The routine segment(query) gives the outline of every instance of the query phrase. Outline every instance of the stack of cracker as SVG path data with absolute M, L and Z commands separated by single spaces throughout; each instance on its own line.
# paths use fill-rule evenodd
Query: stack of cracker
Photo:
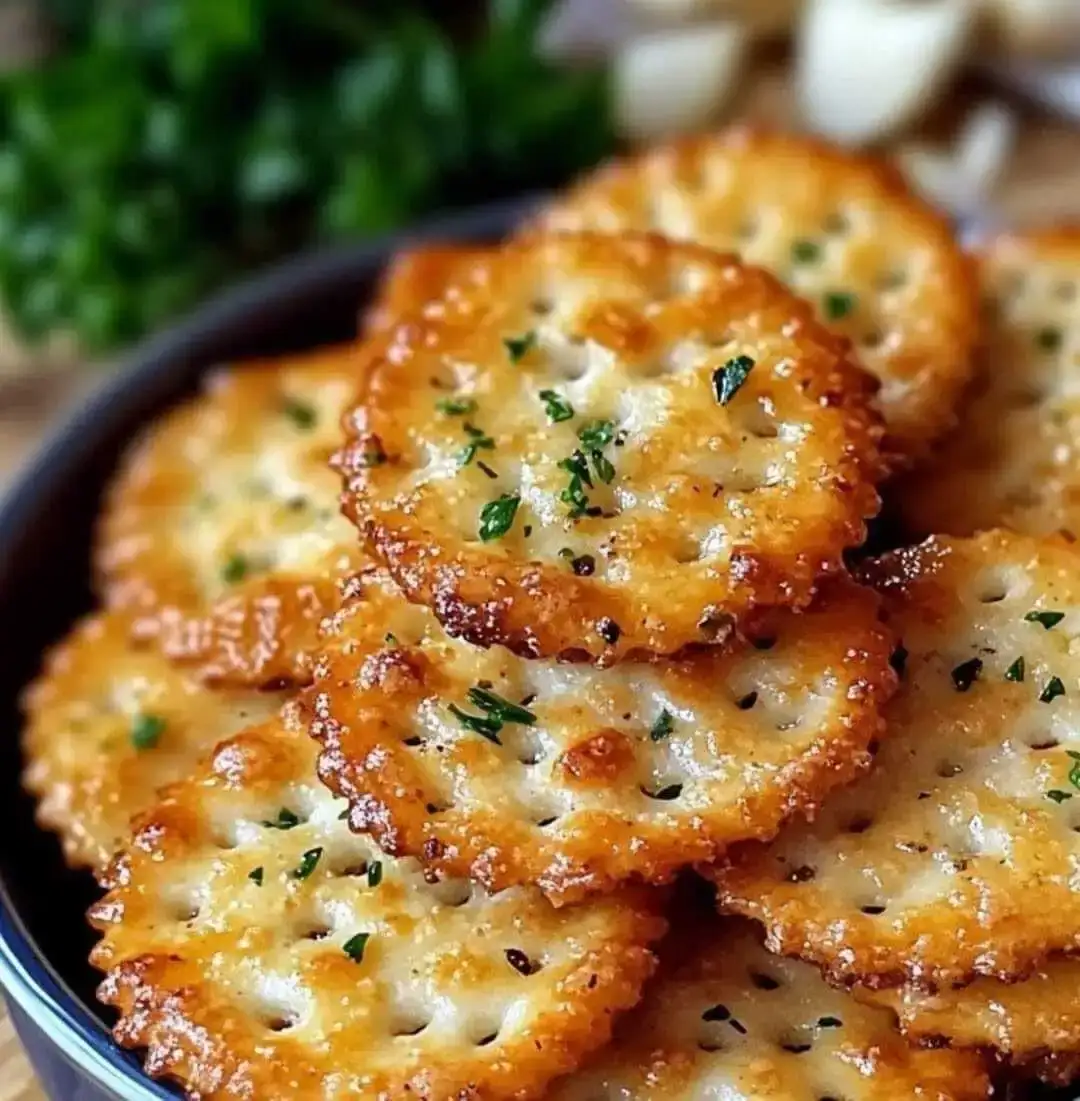
M 1080 352 L 1080 246 L 1066 233 L 994 242 L 973 256 L 883 163 L 801 138 L 736 130 L 649 151 L 582 180 L 500 246 L 437 247 L 397 258 L 355 344 L 280 361 L 229 367 L 133 446 L 106 501 L 97 552 L 102 607 L 55 650 L 26 698 L 26 782 L 72 863 L 93 869 L 105 892 L 90 914 L 117 1042 L 143 1052 L 147 1071 L 206 1101 L 339 1101 L 343 1098 L 799 1101 L 979 1101 L 1012 1080 L 1066 1081 L 1079 1070 L 1080 769 L 1080 497 L 1072 387 Z

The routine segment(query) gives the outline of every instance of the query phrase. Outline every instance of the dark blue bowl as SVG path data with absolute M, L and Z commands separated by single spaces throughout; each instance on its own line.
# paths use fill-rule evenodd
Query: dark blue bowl
M 222 361 L 297 349 L 347 337 L 355 332 L 357 311 L 391 253 L 408 243 L 444 239 L 485 241 L 500 238 L 531 205 L 520 200 L 441 220 L 402 237 L 318 253 L 285 264 L 216 299 L 186 321 L 137 350 L 127 367 L 52 436 L 0 507 L 0 719 L 4 736 L 0 745 L 0 977 L 15 1025 L 52 1101 L 146 1101 L 175 1098 L 177 1092 L 146 1080 L 136 1060 L 110 1042 L 106 1012 L 92 998 L 98 977 L 85 961 L 94 937 L 82 917 L 96 891 L 89 877 L 65 868 L 56 840 L 34 827 L 32 803 L 20 788 L 18 693 L 36 674 L 42 654 L 92 604 L 88 581 L 91 530 L 103 487 L 136 430 L 194 388 L 203 372 Z

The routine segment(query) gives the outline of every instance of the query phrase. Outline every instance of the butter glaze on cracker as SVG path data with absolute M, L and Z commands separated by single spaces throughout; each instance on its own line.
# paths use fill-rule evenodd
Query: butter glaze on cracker
M 211 377 L 202 394 L 167 415 L 134 445 L 109 493 L 99 532 L 96 563 L 106 604 L 130 612 L 141 637 L 156 636 L 164 653 L 210 680 L 241 685 L 287 684 L 307 681 L 321 618 L 336 608 L 339 577 L 361 562 L 354 533 L 339 512 L 337 480 L 327 463 L 340 438 L 340 418 L 353 386 L 353 348 L 339 347 L 263 363 L 224 369 Z
M 850 995 L 830 988 L 811 965 L 769 955 L 750 924 L 727 919 L 689 928 L 679 924 L 662 949 L 660 972 L 647 987 L 643 1003 L 618 1024 L 614 1044 L 581 1071 L 555 1086 L 550 1101 L 683 1101 L 716 1097 L 728 1101 L 901 1101 L 981 1101 L 992 1095 L 985 1065 L 975 1054 L 910 1048 L 896 1031 L 889 1011 L 860 1005 Z
M 37 822 L 59 835 L 69 864 L 102 870 L 128 836 L 132 818 L 152 805 L 161 786 L 184 778 L 220 740 L 275 713 L 283 702 L 283 694 L 242 689 L 209 691 L 150 646 L 133 644 L 129 619 L 118 613 L 105 613 L 84 619 L 46 658 L 43 671 L 22 697 L 26 721 L 23 731 L 24 786 L 38 798 Z
M 948 222 L 909 189 L 897 170 L 879 158 L 860 156 L 814 139 L 738 127 L 714 135 L 686 138 L 602 167 L 552 204 L 539 220 L 548 230 L 653 230 L 735 253 L 774 272 L 798 294 L 814 303 L 824 323 L 853 342 L 861 361 L 881 381 L 880 405 L 889 431 L 884 450 L 895 467 L 923 458 L 932 443 L 955 423 L 958 406 L 970 375 L 978 322 L 976 280 Z
M 448 632 L 479 645 L 502 644 L 525 656 L 568 656 L 609 662 L 634 651 L 670 653 L 691 642 L 715 641 L 759 606 L 806 606 L 820 576 L 840 568 L 843 550 L 864 538 L 865 520 L 877 510 L 879 426 L 870 408 L 873 381 L 846 358 L 845 345 L 814 322 L 810 310 L 765 273 L 701 248 L 650 237 L 583 234 L 525 241 L 470 266 L 470 285 L 448 287 L 443 300 L 366 347 L 358 405 L 346 422 L 350 438 L 341 455 L 346 509 L 410 600 L 430 606 Z M 484 523 L 489 507 L 501 512 L 498 525 Z
M 813 812 L 827 793 L 861 774 L 870 763 L 870 746 L 882 729 L 881 708 L 893 689 L 892 637 L 879 621 L 876 596 L 845 578 L 825 583 L 816 606 L 801 614 L 780 610 L 758 624 L 751 637 L 660 661 L 624 661 L 610 669 L 515 656 L 500 648 L 482 649 L 446 636 L 427 610 L 400 600 L 386 577 L 373 570 L 356 580 L 357 593 L 332 620 L 308 700 L 313 732 L 323 746 L 319 769 L 324 782 L 350 802 L 352 828 L 370 831 L 389 851 L 416 856 L 438 873 L 468 875 L 494 890 L 524 883 L 537 883 L 559 905 L 632 878 L 663 882 L 682 866 L 710 861 L 735 841 L 769 837 L 792 815 Z
M 613 1014 L 635 1003 L 654 962 L 648 945 L 664 931 L 657 898 L 627 891 L 556 912 L 537 890 L 511 889 L 493 897 L 463 881 L 429 884 L 418 862 L 387 857 L 369 839 L 351 833 L 336 802 L 315 777 L 315 746 L 293 704 L 277 720 L 248 730 L 218 747 L 209 763 L 142 817 L 131 842 L 106 877 L 109 892 L 91 911 L 91 922 L 102 934 L 92 962 L 107 973 L 98 995 L 121 1015 L 113 1033 L 119 1044 L 144 1051 L 148 1074 L 177 1082 L 204 1101 L 289 1097 L 289 1101 L 342 1101 L 346 1098 L 521 1101 L 541 1096 L 547 1083 L 607 1041 Z
M 1033 972 L 1050 953 L 1080 951 L 1080 900 L 1075 873 L 1080 854 L 1080 662 L 1080 554 L 1067 544 L 992 531 L 972 540 L 940 537 L 869 563 L 863 573 L 884 597 L 887 621 L 904 646 L 901 686 L 886 710 L 887 731 L 871 774 L 827 802 L 816 822 L 786 829 L 770 849 L 745 850 L 727 867 L 714 871 L 725 905 L 765 923 L 771 947 L 815 961 L 836 981 L 879 987 L 911 982 L 927 990 L 970 981 L 981 975 L 1016 980 Z

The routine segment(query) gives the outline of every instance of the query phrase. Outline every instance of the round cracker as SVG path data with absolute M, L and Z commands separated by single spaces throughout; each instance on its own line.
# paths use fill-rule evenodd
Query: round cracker
M 109 493 L 99 535 L 97 563 L 106 603 L 134 614 L 139 635 L 158 634 L 163 651 L 207 678 L 229 683 L 263 685 L 308 680 L 320 620 L 337 606 L 338 576 L 360 564 L 355 534 L 339 512 L 337 479 L 326 464 L 340 437 L 340 417 L 353 387 L 352 347 L 342 347 L 221 371 L 211 378 L 203 395 L 167 415 L 134 447 Z
M 1075 300 L 1080 292 L 1080 228 L 1001 238 L 989 244 L 979 260 L 986 315 L 977 382 L 960 427 L 924 474 L 902 486 L 898 496 L 907 526 L 921 534 L 944 532 L 962 535 L 999 525 L 1037 535 L 1066 530 L 1073 538 L 1080 535 L 1080 316 Z
M 777 612 L 754 626 L 751 636 L 663 661 L 625 661 L 603 672 L 589 665 L 520 659 L 501 648 L 481 649 L 445 636 L 426 609 L 403 602 L 385 577 L 372 573 L 359 596 L 329 622 L 326 645 L 309 695 L 314 735 L 323 743 L 320 777 L 350 803 L 352 828 L 371 831 L 388 851 L 417 856 L 441 874 L 468 875 L 495 891 L 523 883 L 536 883 L 559 905 L 634 877 L 662 883 L 683 865 L 712 860 L 733 841 L 771 837 L 789 816 L 813 812 L 826 792 L 864 772 L 895 677 L 889 663 L 893 638 L 880 623 L 876 595 L 840 577 L 826 584 L 817 603 L 805 613 Z
M 830 800 L 815 823 L 786 830 L 769 850 L 748 852 L 716 874 L 725 905 L 763 921 L 774 949 L 814 960 L 836 981 L 882 986 L 910 981 L 927 988 L 989 976 L 1011 978 L 1026 975 L 1053 950 L 1080 950 L 1080 896 L 1075 887 L 1080 844 L 1080 557 L 1069 545 L 993 531 L 972 539 L 936 538 L 868 564 L 865 575 L 884 595 L 887 620 L 902 641 L 905 670 L 899 690 L 886 709 L 887 733 L 870 776 Z
M 885 451 L 893 462 L 920 457 L 931 443 L 954 423 L 956 408 L 971 371 L 971 354 L 977 331 L 977 298 L 971 264 L 958 247 L 947 222 L 909 189 L 898 172 L 880 159 L 861 156 L 814 139 L 735 128 L 713 135 L 684 139 L 600 169 L 556 202 L 540 221 L 549 229 L 652 230 L 740 254 L 746 261 L 768 268 L 815 305 L 826 324 L 852 340 L 864 365 L 881 381 L 880 405 L 888 428 Z
M 464 881 L 430 884 L 417 861 L 386 858 L 369 838 L 351 833 L 336 803 L 315 776 L 315 748 L 297 715 L 287 709 L 281 721 L 250 729 L 218 748 L 206 769 L 178 787 L 142 820 L 130 845 L 111 870 L 109 894 L 91 910 L 91 921 L 103 934 L 91 961 L 107 973 L 98 995 L 121 1014 L 113 1036 L 124 1046 L 145 1050 L 148 1073 L 178 1082 L 204 1100 L 281 1097 L 286 1084 L 289 1101 L 336 1101 L 347 1098 L 531 1098 L 608 1039 L 612 1014 L 635 1003 L 654 962 L 647 945 L 664 930 L 652 895 L 623 893 L 556 912 L 537 890 L 514 889 L 492 897 Z
M 749 925 L 729 920 L 693 930 L 682 929 L 665 944 L 659 973 L 648 987 L 643 1003 L 618 1025 L 614 1043 L 583 1070 L 554 1087 L 550 1101 L 622 1101 L 626 1098 L 680 1101 L 689 1098 L 722 1098 L 726 1101 L 898 1101 L 901 1097 L 940 1101 L 980 1101 L 993 1095 L 984 1064 L 974 1055 L 943 1050 L 919 1050 L 904 1043 L 888 1011 L 859 1004 L 850 995 L 830 988 L 812 966 L 768 954 Z
M 1057 958 L 1045 961 L 1024 981 L 1010 984 L 983 977 L 964 987 L 929 993 L 910 986 L 882 991 L 857 991 L 858 998 L 887 1007 L 897 1014 L 902 1031 L 911 1039 L 925 1045 L 949 1044 L 957 1048 L 994 1050 L 1008 1060 L 1009 1064 L 1052 1083 L 1068 1084 L 1080 1069 L 1080 959 Z
M 158 788 L 186 776 L 218 741 L 274 714 L 283 702 L 282 694 L 239 690 L 207 691 L 153 649 L 130 642 L 131 624 L 123 615 L 107 613 L 86 619 L 47 656 L 42 673 L 23 696 L 26 721 L 23 730 L 24 784 L 38 799 L 37 822 L 59 836 L 69 864 L 102 869 L 128 836 L 131 819 L 153 803 Z
M 395 255 L 382 276 L 374 301 L 362 314 L 361 326 L 367 334 L 373 335 L 391 328 L 404 318 L 422 310 L 426 305 L 441 298 L 446 288 L 457 281 L 468 280 L 468 268 L 475 261 L 484 261 L 489 251 L 460 245 L 448 244 L 411 249 Z
M 522 242 L 471 266 L 469 284 L 451 286 L 442 302 L 368 347 L 358 408 L 347 423 L 352 438 L 342 454 L 346 508 L 411 600 L 430 606 L 449 632 L 479 645 L 502 644 L 528 657 L 561 655 L 610 661 L 631 651 L 671 652 L 690 642 L 715 640 L 757 605 L 806 605 L 821 574 L 839 567 L 843 549 L 859 542 L 877 505 L 877 426 L 869 407 L 871 380 L 845 358 L 844 345 L 814 322 L 808 309 L 768 275 L 707 250 L 647 236 L 579 235 Z M 572 559 L 592 556 L 592 573 L 573 572 Z

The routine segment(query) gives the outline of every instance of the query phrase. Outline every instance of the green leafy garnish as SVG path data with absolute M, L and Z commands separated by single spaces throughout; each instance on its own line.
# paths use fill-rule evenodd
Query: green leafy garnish
M 300 824 L 300 818 L 293 812 L 285 807 L 279 810 L 276 820 L 267 820 L 262 823 L 264 827 L 282 830 L 290 830 Z
M 443 414 L 453 416 L 470 414 L 477 410 L 477 404 L 475 400 L 470 398 L 459 399 L 447 398 L 436 401 L 436 409 Z
M 322 241 L 348 239 L 405 226 L 429 211 L 555 185 L 610 153 L 615 141 L 603 66 L 555 67 L 537 46 L 551 0 L 489 0 L 459 12 L 458 5 L 240 0 L 157 0 L 147 3 L 50 1 L 34 11 L 51 49 L 41 64 L 19 66 L 4 74 L 4 168 L 0 176 L 0 210 L 9 212 L 0 241 L 0 297 L 18 330 L 30 339 L 71 331 L 88 352 L 129 343 L 247 271 Z
M 1046 797 L 1056 803 L 1060 804 L 1067 800 L 1073 798 L 1072 794 L 1058 789 L 1054 789 L 1046 792 Z
M 315 407 L 309 403 L 293 398 L 286 398 L 283 404 L 282 411 L 299 429 L 306 431 L 311 429 L 317 424 L 317 413 Z
M 1009 666 L 1004 675 L 1004 680 L 1012 682 L 1023 682 L 1025 678 L 1026 667 L 1025 658 L 1021 655 Z
M 610 484 L 613 480 L 616 473 L 614 465 L 598 450 L 594 450 L 589 453 L 598 479 L 605 484 Z
M 130 738 L 132 745 L 139 750 L 146 750 L 154 748 L 158 743 L 166 727 L 166 721 L 160 716 L 147 713 L 140 713 L 133 718 L 131 727 Z
M 545 411 L 551 423 L 559 423 L 571 419 L 575 415 L 573 407 L 564 397 L 554 390 L 544 389 L 539 392 L 539 397 L 545 404 Z
M 825 293 L 823 300 L 823 307 L 826 318 L 831 321 L 838 321 L 850 315 L 853 311 L 857 303 L 857 299 L 854 294 L 847 292 L 838 292 L 834 291 Z
M 665 708 L 660 713 L 653 725 L 650 731 L 650 737 L 653 742 L 659 742 L 667 738 L 674 731 L 674 718 L 670 711 Z
M 536 715 L 523 706 L 514 703 L 485 688 L 477 686 L 469 689 L 467 695 L 471 703 L 503 724 L 510 723 L 533 725 L 537 720 Z
M 262 886 L 264 881 L 264 870 L 262 866 L 258 866 L 249 873 L 247 878 L 258 886 Z
M 1070 783 L 1080 791 L 1080 752 L 1067 750 L 1066 754 L 1072 761 L 1068 778 Z
M 381 861 L 376 860 L 371 862 L 368 866 L 367 871 L 367 885 L 372 888 L 376 887 L 381 883 L 383 876 L 383 865 Z
M 1065 686 L 1059 677 L 1053 676 L 1047 683 L 1039 697 L 1040 702 L 1049 703 L 1055 699 L 1066 694 Z
M 478 734 L 495 744 L 501 746 L 501 741 L 498 736 L 503 724 L 494 718 L 487 716 L 476 716 L 464 711 L 452 702 L 449 706 L 450 711 L 466 729 Z
M 1025 614 L 1024 619 L 1026 622 L 1039 623 L 1044 629 L 1049 630 L 1061 622 L 1065 617 L 1065 613 L 1054 611 L 1045 611 L 1033 610 Z
M 983 666 L 983 661 L 979 658 L 973 658 L 956 666 L 952 671 L 951 675 L 954 686 L 957 691 L 966 692 L 978 678 Z
M 809 240 L 801 240 L 793 243 L 791 251 L 792 259 L 797 263 L 813 263 L 820 259 L 821 253 L 821 247 L 816 243 Z
M 484 505 L 480 512 L 478 532 L 481 540 L 487 542 L 500 538 L 511 529 L 520 503 L 520 496 L 516 494 L 505 494 Z
M 314 871 L 319 862 L 323 852 L 323 847 L 315 847 L 304 852 L 299 865 L 292 873 L 293 877 L 298 880 L 303 880 L 308 878 Z
M 1062 344 L 1063 339 L 1061 330 L 1053 327 L 1044 327 L 1037 332 L 1036 341 L 1040 349 L 1050 352 L 1059 350 Z
M 724 366 L 716 369 L 713 373 L 712 380 L 715 398 L 721 406 L 725 406 L 731 401 L 747 380 L 755 364 L 755 359 L 745 355 L 739 355 L 728 360 Z
M 615 435 L 615 426 L 612 421 L 598 419 L 586 423 L 578 430 L 578 437 L 586 448 L 592 450 L 600 450 L 613 440 Z
M 448 705 L 451 713 L 468 729 L 479 734 L 498 745 L 502 744 L 498 736 L 505 724 L 533 725 L 537 720 L 536 715 L 523 706 L 512 702 L 486 688 L 477 686 L 469 689 L 467 695 L 470 703 L 485 714 L 478 716 L 465 712 L 455 704 Z
M 478 449 L 493 450 L 496 442 L 482 430 L 468 422 L 464 422 L 463 429 L 470 438 L 470 443 L 458 453 L 458 463 L 462 466 L 468 466 L 476 457 Z
M 250 561 L 246 556 L 240 553 L 235 553 L 227 560 L 222 568 L 221 575 L 223 581 L 228 584 L 234 584 L 244 579 L 250 569 Z
M 503 342 L 511 363 L 517 364 L 537 345 L 537 335 L 534 330 L 530 330 L 520 336 L 504 338 Z
M 355 963 L 361 963 L 364 957 L 366 946 L 370 938 L 371 934 L 367 932 L 361 932 L 348 939 L 343 946 L 344 953 Z

